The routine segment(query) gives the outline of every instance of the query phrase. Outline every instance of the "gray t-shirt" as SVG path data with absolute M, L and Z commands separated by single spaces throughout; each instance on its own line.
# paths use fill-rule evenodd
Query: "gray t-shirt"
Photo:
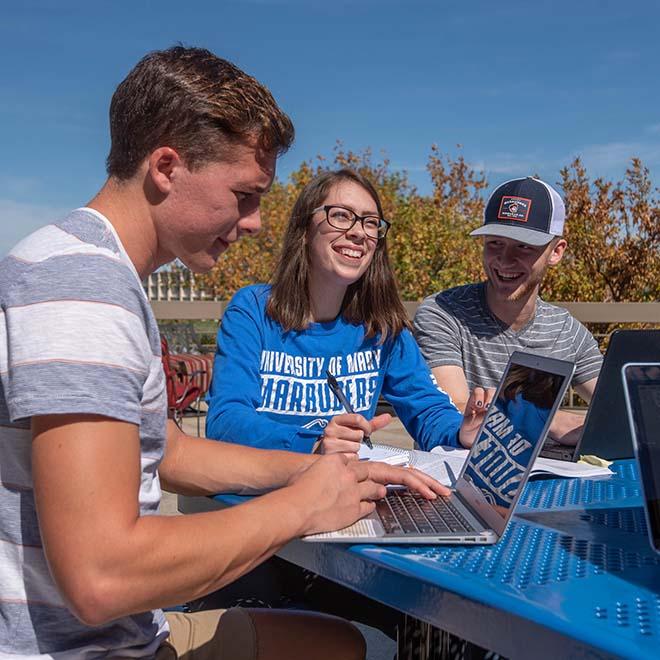
M 517 350 L 574 362 L 576 366 L 572 385 L 578 385 L 598 376 L 603 359 L 597 344 L 590 332 L 565 309 L 537 299 L 535 316 L 520 330 L 514 332 L 491 312 L 486 302 L 484 282 L 456 287 L 426 298 L 418 308 L 413 324 L 416 339 L 430 368 L 447 365 L 463 367 L 470 392 L 475 386 L 496 387 L 512 353 Z
M 139 426 L 141 475 L 139 493 L 140 514 L 144 516 L 158 513 L 161 490 L 157 470 L 165 449 L 166 397 L 158 328 L 140 280 L 110 222 L 92 209 L 78 209 L 56 224 L 45 226 L 22 241 L 0 263 L 0 658 L 88 660 L 111 657 L 152 657 L 169 630 L 163 612 L 159 610 L 123 617 L 95 628 L 82 624 L 68 608 L 50 574 L 40 534 L 32 481 L 30 417 L 41 415 L 70 413 L 97 414 Z

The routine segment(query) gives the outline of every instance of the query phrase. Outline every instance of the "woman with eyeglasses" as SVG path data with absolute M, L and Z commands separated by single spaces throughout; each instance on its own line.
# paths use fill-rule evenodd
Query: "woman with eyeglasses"
M 393 406 L 406 428 L 420 446 L 428 450 L 437 445 L 471 444 L 482 415 L 469 416 L 461 427 L 463 417 L 435 383 L 408 328 L 409 324 L 388 258 L 386 238 L 391 223 L 384 219 L 379 195 L 368 180 L 354 171 L 344 169 L 319 175 L 306 185 L 294 205 L 284 239 L 281 253 L 270 285 L 247 286 L 237 292 L 226 310 L 220 326 L 212 381 L 208 397 L 207 436 L 257 447 L 307 452 L 356 454 L 364 437 L 385 426 L 391 419 L 389 414 L 376 415 L 376 405 L 381 395 Z M 336 379 L 353 411 L 348 413 L 328 385 L 328 374 Z

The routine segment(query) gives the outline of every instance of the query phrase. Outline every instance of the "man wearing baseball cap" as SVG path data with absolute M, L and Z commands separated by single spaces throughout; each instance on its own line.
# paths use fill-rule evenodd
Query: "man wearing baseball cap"
M 566 209 L 561 197 L 551 186 L 537 178 L 527 177 L 507 181 L 496 188 L 487 201 L 483 225 L 470 235 L 483 237 L 483 264 L 487 281 L 452 288 L 426 298 L 419 307 L 414 320 L 415 336 L 439 386 L 449 394 L 459 408 L 464 409 L 470 392 L 477 387 L 495 388 L 513 351 L 518 350 L 573 361 L 576 365 L 572 386 L 587 402 L 591 398 L 602 362 L 602 357 L 596 342 L 587 329 L 566 310 L 543 301 L 538 294 L 547 269 L 560 263 L 568 243 L 562 237 Z M 556 441 L 568 444 L 577 443 L 583 417 L 563 412 L 556 417 L 550 432 Z

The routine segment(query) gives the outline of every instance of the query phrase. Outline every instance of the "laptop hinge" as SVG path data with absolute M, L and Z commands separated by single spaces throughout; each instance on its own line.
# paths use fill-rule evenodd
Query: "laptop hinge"
M 483 527 L 483 530 L 490 530 L 491 527 L 474 508 L 462 495 L 458 490 L 454 490 L 454 494 L 461 503 L 465 509 L 469 512 L 472 517 L 476 519 L 479 524 Z

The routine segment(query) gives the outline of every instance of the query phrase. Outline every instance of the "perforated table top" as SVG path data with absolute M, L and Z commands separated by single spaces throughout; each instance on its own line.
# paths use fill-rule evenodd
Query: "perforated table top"
M 515 615 L 515 622 L 510 628 L 494 634 L 517 635 L 522 621 L 527 620 L 579 641 L 596 651 L 617 656 L 647 658 L 660 657 L 660 556 L 651 549 L 648 539 L 636 467 L 633 460 L 615 462 L 613 476 L 605 479 L 548 479 L 529 482 L 522 496 L 519 509 L 501 540 L 494 546 L 447 547 L 354 545 L 349 550 L 422 582 L 438 586 L 472 600 Z M 526 644 L 531 655 L 555 655 L 551 648 L 537 649 L 533 654 L 531 645 L 536 637 L 545 646 L 553 643 L 544 636 L 533 634 Z M 442 627 L 442 612 L 417 610 L 416 616 Z M 368 588 L 374 598 L 384 599 L 370 579 Z M 431 599 L 425 609 L 442 608 L 442 603 Z M 520 649 L 521 645 L 499 644 L 502 650 Z M 485 625 L 482 612 L 472 625 Z M 352 587 L 365 592 L 354 580 Z M 499 645 L 494 637 L 491 648 Z
M 528 482 L 517 513 L 498 544 L 490 546 L 400 546 L 291 543 L 280 553 L 283 557 L 407 613 L 513 657 L 660 657 L 660 557 L 649 546 L 636 468 L 633 460 L 615 462 L 613 476 L 600 479 L 548 479 Z

